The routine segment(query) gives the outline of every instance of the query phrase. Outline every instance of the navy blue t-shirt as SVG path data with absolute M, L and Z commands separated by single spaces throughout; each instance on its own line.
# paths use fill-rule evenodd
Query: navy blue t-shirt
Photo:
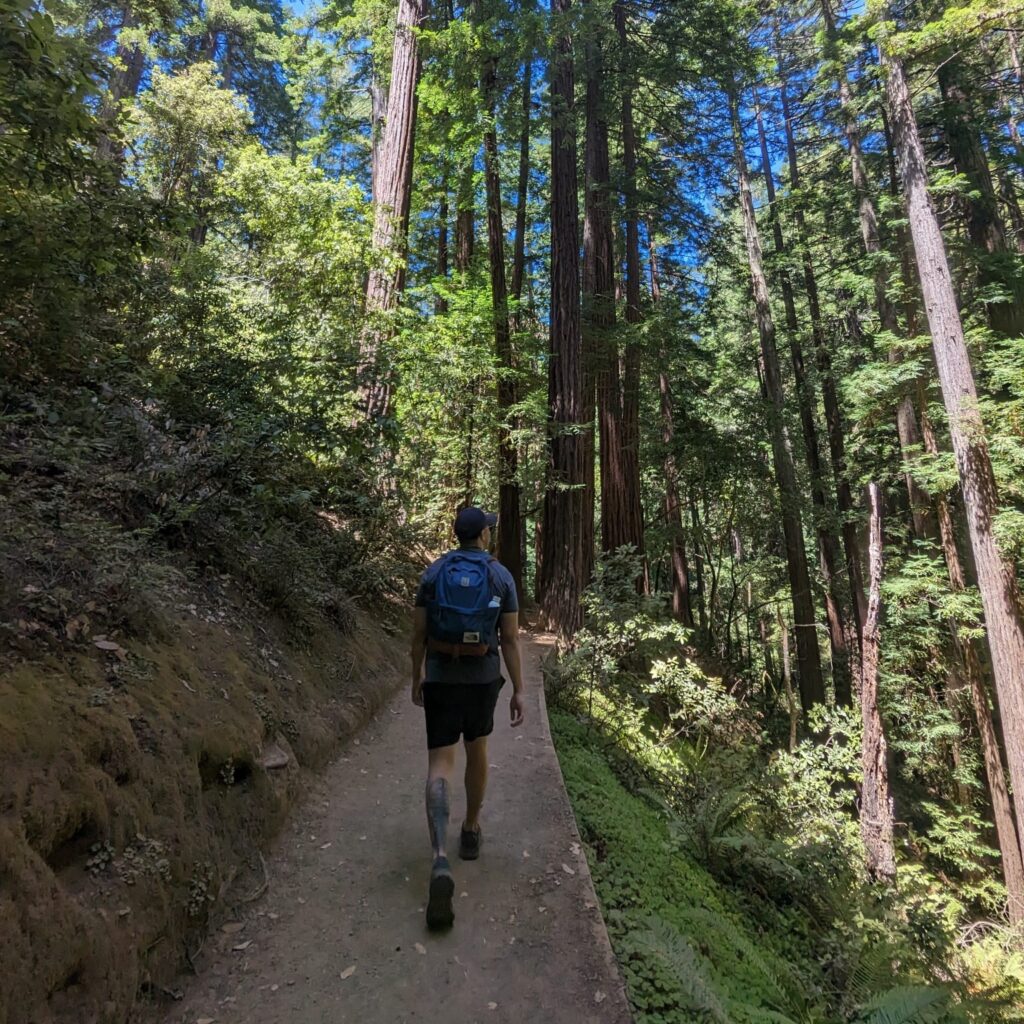
M 427 651 L 424 682 L 489 684 L 501 678 L 499 650 L 500 615 L 498 622 L 488 638 L 488 653 L 482 656 L 465 656 L 458 659 Z M 485 550 L 474 548 L 461 548 L 459 553 L 490 562 L 490 574 L 501 604 L 501 614 L 519 611 L 514 581 L 510 573 Z M 444 560 L 444 556 L 430 565 L 421 578 L 415 601 L 416 607 L 427 607 L 433 598 L 437 576 Z

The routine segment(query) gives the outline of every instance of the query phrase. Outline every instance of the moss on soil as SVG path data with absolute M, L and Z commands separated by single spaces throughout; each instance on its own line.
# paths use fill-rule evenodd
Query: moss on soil
M 0 668 L 0 995 L 0 1024 L 122 1024 L 140 993 L 161 994 L 221 912 L 220 903 L 231 882 L 259 885 L 259 854 L 303 789 L 303 773 L 317 768 L 392 695 L 403 646 L 360 613 L 347 636 L 325 623 L 302 650 L 271 634 L 228 603 L 204 607 L 200 596 L 191 603 L 164 609 L 144 639 L 113 639 L 121 650 L 103 651 L 89 638 L 65 650 L 10 658 Z M 261 768 L 261 756 L 272 746 L 290 755 L 284 768 Z
M 817 964 L 801 922 L 766 903 L 758 907 L 756 917 L 748 906 L 671 841 L 664 814 L 649 800 L 625 787 L 602 748 L 599 733 L 589 733 L 571 714 L 551 708 L 550 719 L 553 737 L 615 953 L 623 970 L 628 996 L 638 1024 L 691 1024 L 698 1021 L 728 1020 L 740 1024 L 783 1024 L 787 1021 L 819 1020 L 820 978 L 815 978 Z

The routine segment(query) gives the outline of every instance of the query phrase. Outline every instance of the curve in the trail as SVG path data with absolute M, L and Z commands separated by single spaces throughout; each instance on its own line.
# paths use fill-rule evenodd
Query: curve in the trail
M 174 1024 L 404 1024 L 520 1024 L 627 1024 L 631 1019 L 549 733 L 540 674 L 546 639 L 523 637 L 523 659 L 528 691 L 528 719 L 515 731 L 508 726 L 507 687 L 502 691 L 490 751 L 490 783 L 483 819 L 486 840 L 480 860 L 468 864 L 452 857 L 456 880 L 456 923 L 446 935 L 429 934 L 423 920 L 430 851 L 423 811 L 423 781 L 426 759 L 422 711 L 411 704 L 405 688 L 315 784 L 305 805 L 279 839 L 268 861 L 269 890 L 210 938 L 194 979 L 167 1019 Z M 464 794 L 458 785 L 453 799 L 452 828 L 455 837 L 464 809 Z

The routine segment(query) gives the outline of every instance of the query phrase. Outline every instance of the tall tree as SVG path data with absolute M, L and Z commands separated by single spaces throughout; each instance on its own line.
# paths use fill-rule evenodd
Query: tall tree
M 481 92 L 485 109 L 484 154 L 489 259 L 495 344 L 498 371 L 497 400 L 499 418 L 498 451 L 499 520 L 497 554 L 512 576 L 518 593 L 522 594 L 522 560 L 523 528 L 518 470 L 518 450 L 512 430 L 513 411 L 517 401 L 516 370 L 512 342 L 505 273 L 506 269 L 496 114 L 498 91 L 498 59 L 491 42 L 484 40 L 485 57 L 481 83 Z M 474 9 L 478 26 L 481 21 L 481 0 L 475 0 Z
M 785 426 L 785 402 L 776 342 L 776 333 L 751 192 L 740 117 L 738 91 L 734 86 L 728 95 L 742 219 L 746 242 L 750 279 L 759 336 L 764 388 L 767 397 L 766 408 L 776 479 L 779 491 L 786 558 L 794 616 L 801 702 L 806 713 L 814 704 L 825 702 L 825 692 L 816 633 L 816 619 L 809 575 L 800 509 L 801 501 L 792 454 Z
M 871 265 L 876 307 L 881 329 L 894 335 L 900 334 L 896 307 L 889 293 L 888 276 L 879 229 L 879 217 L 872 193 L 863 150 L 854 93 L 845 69 L 841 65 L 836 71 L 844 134 L 846 139 L 863 246 Z M 903 393 L 897 401 L 896 414 L 897 432 L 905 463 L 912 464 L 921 447 L 921 437 L 911 396 Z M 914 531 L 917 536 L 922 538 L 935 536 L 930 497 L 909 469 L 904 473 Z M 839 35 L 831 0 L 820 0 L 830 55 L 834 61 L 839 59 Z M 890 360 L 898 362 L 899 356 L 895 348 L 890 351 Z
M 836 700 L 847 706 L 852 700 L 849 658 L 843 604 L 839 586 L 840 553 L 838 540 L 834 530 L 835 504 L 830 495 L 821 456 L 816 415 L 817 399 L 813 385 L 806 372 L 793 286 L 788 269 L 783 265 L 779 275 L 784 304 L 785 321 L 796 390 L 807 465 L 815 514 L 820 568 L 825 586 L 826 619 L 831 647 Z M 775 251 L 782 260 L 789 255 L 778 211 L 774 179 L 760 101 L 755 96 L 755 116 Z
M 378 423 L 389 416 L 393 384 L 391 368 L 383 351 L 390 334 L 388 316 L 397 305 L 405 281 L 405 253 L 411 191 L 417 103 L 416 96 L 421 64 L 418 43 L 418 31 L 427 15 L 429 0 L 399 0 L 395 33 L 386 120 L 376 179 L 372 244 L 375 259 L 368 276 L 365 300 L 365 326 L 361 334 L 358 374 L 360 404 L 367 421 Z
M 983 608 L 996 691 L 1004 730 L 1007 760 L 1018 822 L 1024 821 L 1024 626 L 1015 564 L 1000 551 L 994 528 L 998 495 L 974 378 L 940 227 L 928 191 L 927 165 L 902 61 L 891 50 L 887 35 L 883 32 L 879 41 L 880 58 L 886 77 L 886 88 L 908 219 L 941 390 L 948 420 Z
M 547 627 L 566 635 L 575 632 L 581 620 L 580 597 L 585 584 L 581 523 L 583 517 L 584 451 L 582 433 L 585 429 L 581 348 L 579 256 L 577 245 L 579 226 L 576 135 L 574 125 L 574 96 L 575 82 L 571 22 L 572 0 L 554 0 L 555 40 L 550 65 L 551 129 L 551 296 L 548 368 L 548 434 L 549 470 L 544 501 L 539 582 L 542 618 Z
M 878 699 L 880 652 L 881 589 L 883 562 L 883 537 L 882 530 L 883 500 L 879 484 L 872 482 L 869 486 L 870 515 L 869 526 L 869 562 L 870 584 L 868 610 L 863 636 L 860 701 L 863 727 L 862 756 L 862 779 L 860 809 L 860 828 L 865 850 L 868 875 L 877 881 L 892 882 L 897 874 L 893 839 L 894 817 L 888 777 L 888 747 Z

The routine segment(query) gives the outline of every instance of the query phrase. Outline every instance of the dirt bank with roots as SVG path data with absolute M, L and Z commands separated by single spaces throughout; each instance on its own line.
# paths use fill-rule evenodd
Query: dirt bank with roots
M 319 766 L 394 693 L 405 645 L 396 635 L 397 607 L 372 616 L 354 611 L 347 626 L 325 623 L 298 645 L 284 627 L 275 630 L 260 611 L 233 595 L 225 578 L 178 591 L 175 600 L 154 609 L 144 638 L 92 633 L 84 622 L 82 636 L 62 649 L 34 651 L 24 636 L 0 661 L 0 993 L 0 1024 L 122 1023 L 136 999 L 174 999 L 173 979 L 198 951 L 209 928 L 217 924 L 221 898 L 231 883 L 259 895 L 262 852 Z

